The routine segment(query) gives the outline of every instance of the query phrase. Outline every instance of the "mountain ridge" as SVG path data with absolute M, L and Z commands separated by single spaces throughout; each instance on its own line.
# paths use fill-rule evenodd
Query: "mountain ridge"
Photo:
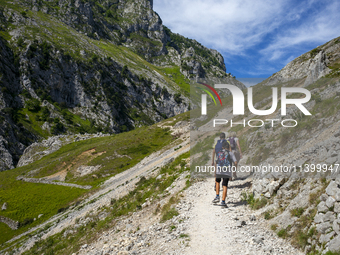
M 152 9 L 152 2 L 146 0 L 130 1 L 17 1 L 10 2 L 2 0 L 0 11 L 1 27 L 0 31 L 2 55 L 0 75 L 0 114 L 2 121 L 0 128 L 1 143 L 0 148 L 4 156 L 0 161 L 0 170 L 11 169 L 15 167 L 25 148 L 36 141 L 44 139 L 52 135 L 82 133 L 117 133 L 127 131 L 145 125 L 149 125 L 196 107 L 197 103 L 190 100 L 190 79 L 201 77 L 216 79 L 226 78 L 242 87 L 230 74 L 226 74 L 222 55 L 213 50 L 208 49 L 197 42 L 173 33 L 162 25 L 161 19 Z

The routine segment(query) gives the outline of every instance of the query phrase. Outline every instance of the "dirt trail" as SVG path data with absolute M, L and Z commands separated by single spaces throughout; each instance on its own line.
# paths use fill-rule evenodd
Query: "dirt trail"
M 152 204 L 135 213 L 128 217 L 122 217 L 115 227 L 103 233 L 92 243 L 84 244 L 76 254 L 81 255 L 95 255 L 113 254 L 128 255 L 133 254 L 154 255 L 158 254 L 177 255 L 187 254 L 191 255 L 220 254 L 236 255 L 281 254 L 304 254 L 297 250 L 270 230 L 266 220 L 257 212 L 252 211 L 241 199 L 241 192 L 251 190 L 251 179 L 238 180 L 230 183 L 228 194 L 228 208 L 215 205 L 211 202 L 214 197 L 213 179 L 209 179 L 195 183 L 183 192 L 181 201 L 175 206 L 180 214 L 165 222 L 160 224 L 160 215 L 154 213 L 157 204 Z M 186 172 L 175 182 L 169 191 L 172 195 L 182 189 L 184 185 Z
M 212 199 L 214 198 L 213 179 L 208 179 L 203 182 L 197 184 L 189 194 L 187 199 L 190 199 L 194 205 L 190 212 L 190 218 L 187 223 L 188 227 L 187 232 L 190 238 L 189 246 L 183 252 L 183 254 L 247 254 L 304 254 L 297 250 L 284 240 L 278 237 L 266 224 L 266 220 L 255 212 L 250 209 L 241 199 L 241 193 L 250 189 L 251 179 L 250 179 L 240 180 L 230 182 L 227 199 L 228 208 L 212 204 Z

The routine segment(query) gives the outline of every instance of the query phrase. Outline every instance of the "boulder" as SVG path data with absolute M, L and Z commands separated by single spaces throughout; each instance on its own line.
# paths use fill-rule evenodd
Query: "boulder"
M 325 205 L 329 208 L 333 207 L 335 202 L 337 201 L 332 197 L 331 196 L 329 197 L 328 198 L 325 203 L 327 204 Z
M 322 194 L 320 197 L 320 201 L 322 201 L 326 202 L 328 198 L 328 195 L 326 194 Z
M 340 228 L 339 224 L 337 220 L 336 219 L 333 223 L 332 227 L 335 232 L 339 235 L 340 235 Z
M 328 247 L 330 251 L 336 253 L 336 252 L 340 252 L 340 237 L 339 235 L 333 239 L 329 242 L 329 246 Z
M 340 189 L 339 189 L 336 194 L 335 196 L 335 200 L 339 202 L 340 202 Z
M 325 223 L 317 224 L 316 228 L 319 233 L 324 234 L 331 228 L 331 226 L 330 222 L 323 222 Z
M 334 205 L 334 212 L 339 213 L 340 213 L 340 203 L 338 202 L 337 201 Z
M 333 231 L 327 234 L 322 234 L 319 239 L 319 242 L 322 243 L 328 243 L 330 241 L 331 237 L 333 237 L 335 234 L 335 232 Z
M 336 218 L 334 212 L 329 211 L 324 215 L 323 220 L 324 222 L 328 221 L 333 222 L 335 219 Z
M 338 185 L 335 181 L 331 181 L 329 185 L 328 185 L 326 189 L 326 193 L 330 196 L 336 196 L 336 194 L 337 194 L 339 190 Z
M 328 211 L 328 207 L 326 206 L 326 202 L 322 201 L 323 202 L 320 202 L 317 208 L 318 210 L 318 212 L 327 212 Z
M 314 219 L 314 222 L 317 223 L 322 223 L 324 220 L 323 221 L 324 217 L 325 214 L 321 213 L 319 213 L 317 214 L 316 215 Z
M 5 202 L 2 206 L 2 211 L 8 210 L 7 209 L 7 203 Z

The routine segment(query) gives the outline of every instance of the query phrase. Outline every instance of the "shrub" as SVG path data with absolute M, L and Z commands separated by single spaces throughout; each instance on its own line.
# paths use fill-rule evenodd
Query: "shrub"
M 174 96 L 174 99 L 177 104 L 180 104 L 182 101 L 181 95 L 178 93 L 177 92 Z
M 41 118 L 43 121 L 47 121 L 50 115 L 50 113 L 47 107 L 42 107 L 42 114 Z
M 34 222 L 34 219 L 32 218 L 27 218 L 23 220 L 23 221 L 19 223 L 19 227 L 22 227 L 30 224 Z
M 24 46 L 24 42 L 23 38 L 19 37 L 21 38 L 19 38 L 17 43 L 19 47 L 23 47 Z
M 299 218 L 303 213 L 304 212 L 304 208 L 295 208 L 290 211 L 291 215 Z
M 288 234 L 286 229 L 282 229 L 278 231 L 277 235 L 280 237 L 284 239 L 286 238 Z
M 31 98 L 31 96 L 29 92 L 27 91 L 29 90 L 23 89 L 21 93 L 23 96 L 29 99 Z
M 26 106 L 28 110 L 34 112 L 38 112 L 40 109 L 40 101 L 37 99 L 33 98 L 31 99 L 26 102 Z
M 40 49 L 41 47 L 43 57 L 41 61 L 39 61 L 40 68 L 43 70 L 47 70 L 49 67 L 50 54 L 50 50 L 51 46 L 45 41 L 42 41 L 44 42 L 40 45 Z
M 272 225 L 271 226 L 271 230 L 275 231 L 277 229 L 278 225 L 279 224 L 274 224 Z

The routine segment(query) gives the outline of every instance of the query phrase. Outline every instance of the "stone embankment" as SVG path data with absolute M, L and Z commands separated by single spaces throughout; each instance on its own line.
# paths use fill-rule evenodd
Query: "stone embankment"
M 83 185 L 85 186 L 70 183 L 60 182 L 49 181 L 42 178 L 27 178 L 20 176 L 16 178 L 18 179 L 16 180 L 21 180 L 26 182 L 37 183 L 47 184 L 58 185 L 70 187 L 73 187 L 83 189 L 90 189 L 93 187 L 89 185 Z
M 6 217 L 2 216 L 0 216 L 0 222 L 2 222 L 9 226 L 12 230 L 17 230 L 19 227 L 19 222 L 17 221 L 15 221 Z

